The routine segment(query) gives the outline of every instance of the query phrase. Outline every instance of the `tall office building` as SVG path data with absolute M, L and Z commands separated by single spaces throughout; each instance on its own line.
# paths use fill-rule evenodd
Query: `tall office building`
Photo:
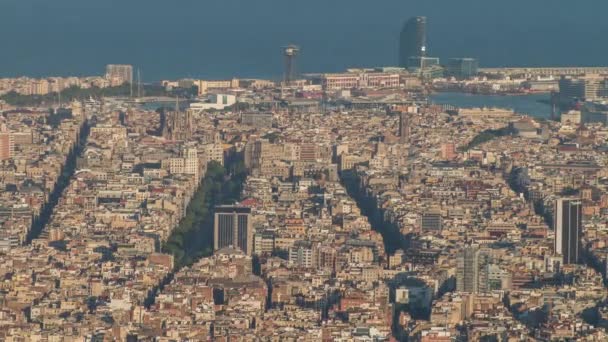
M 109 80 L 112 86 L 116 86 L 121 85 L 125 83 L 133 84 L 133 69 L 132 65 L 119 65 L 111 64 L 106 66 L 106 74 L 105 76 L 107 80 Z
M 410 114 L 407 112 L 402 112 L 400 115 L 399 125 L 399 129 L 400 143 L 404 144 L 409 142 L 410 134 Z
M 580 239 L 582 234 L 582 200 L 575 198 L 561 198 L 556 201 L 554 212 L 555 253 L 562 256 L 564 264 L 576 264 L 580 262 L 581 243 Z
M 5 160 L 11 159 L 14 155 L 15 150 L 15 146 L 14 135 L 10 133 L 5 124 L 1 124 L 0 129 L 0 161 Z
M 409 59 L 412 57 L 426 57 L 426 24 L 427 20 L 426 17 L 413 17 L 406 22 L 401 32 L 400 39 L 400 43 L 399 66 L 404 67 L 409 67 Z
M 215 208 L 214 231 L 214 250 L 218 250 L 225 247 L 231 246 L 240 249 L 248 255 L 252 255 L 253 251 L 253 229 L 251 217 L 251 208 L 235 206 L 219 206 Z
M 457 260 L 457 291 L 461 292 L 476 293 L 479 291 L 479 250 L 477 246 L 467 246 L 457 254 Z
M 300 50 L 298 46 L 293 45 L 289 45 L 283 48 L 283 52 L 285 60 L 284 81 L 284 85 L 290 85 L 295 78 L 296 72 L 296 68 L 295 61 L 296 63 L 296 58 Z

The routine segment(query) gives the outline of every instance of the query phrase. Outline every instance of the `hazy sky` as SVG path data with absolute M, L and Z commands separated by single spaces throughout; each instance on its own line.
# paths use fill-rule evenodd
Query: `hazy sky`
M 275 76 L 281 74 L 282 62 L 280 47 L 289 43 L 299 44 L 303 50 L 297 64 L 300 72 L 339 71 L 347 67 L 389 65 L 396 64 L 399 31 L 404 21 L 414 15 L 428 16 L 429 53 L 442 58 L 467 56 L 479 58 L 482 66 L 531 65 L 608 65 L 608 0 L 600 0 L 298 0 L 0 0 L 0 76 L 39 75 L 101 74 L 106 63 L 130 63 L 141 67 L 145 80 L 185 77 Z

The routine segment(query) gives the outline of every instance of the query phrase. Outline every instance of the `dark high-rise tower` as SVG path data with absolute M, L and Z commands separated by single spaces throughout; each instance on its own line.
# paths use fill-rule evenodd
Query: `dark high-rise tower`
M 214 251 L 222 248 L 231 246 L 235 248 L 240 249 L 248 255 L 251 255 L 253 251 L 253 228 L 251 218 L 251 209 L 247 207 L 231 206 L 219 206 L 215 208 L 214 231 Z
M 574 198 L 561 198 L 556 201 L 554 213 L 555 249 L 556 254 L 563 256 L 563 264 L 576 264 L 580 262 L 581 243 L 580 239 L 582 234 L 582 200 Z
M 294 45 L 285 46 L 283 52 L 285 59 L 284 82 L 287 85 L 291 84 L 291 83 L 295 78 L 295 63 L 297 55 L 299 52 L 299 47 Z
M 426 57 L 426 24 L 427 20 L 426 17 L 413 17 L 406 22 L 401 32 L 400 39 L 400 43 L 399 66 L 404 67 L 408 67 L 408 62 L 411 57 Z
M 410 114 L 406 112 L 401 112 L 400 115 L 399 125 L 399 129 L 400 143 L 404 144 L 409 142 L 410 132 Z

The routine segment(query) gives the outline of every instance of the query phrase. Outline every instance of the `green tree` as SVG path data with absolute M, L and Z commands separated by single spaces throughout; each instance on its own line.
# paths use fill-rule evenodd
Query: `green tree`
M 246 176 L 246 171 L 241 160 L 228 163 L 226 169 L 218 163 L 213 161 L 208 164 L 206 174 L 198 189 L 191 200 L 184 217 L 163 246 L 163 251 L 172 254 L 175 258 L 177 268 L 192 264 L 199 258 L 211 255 L 212 251 L 213 231 L 213 215 L 215 206 L 223 204 L 230 204 L 239 199 Z M 229 173 L 230 169 L 239 171 Z

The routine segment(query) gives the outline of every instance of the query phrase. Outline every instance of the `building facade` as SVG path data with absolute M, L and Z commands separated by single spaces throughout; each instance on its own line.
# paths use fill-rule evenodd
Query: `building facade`
M 559 99 L 561 103 L 569 103 L 578 100 L 594 100 L 608 98 L 608 77 L 597 75 L 588 75 L 580 77 L 562 77 L 559 81 Z
M 112 86 L 117 86 L 121 85 L 125 83 L 133 83 L 133 65 L 119 65 L 111 64 L 106 66 L 106 74 L 105 76 Z
M 410 114 L 407 112 L 403 112 L 401 113 L 400 114 L 399 127 L 399 131 L 400 143 L 402 144 L 409 143 L 411 129 L 410 128 Z
M 371 72 L 358 72 L 336 73 L 316 75 L 312 78 L 313 83 L 321 85 L 324 90 L 337 90 L 350 89 L 373 88 L 398 88 L 401 84 L 401 73 L 375 72 Z
M 468 246 L 459 252 L 457 258 L 457 280 L 456 278 L 457 291 L 461 292 L 476 293 L 479 291 L 479 250 L 477 246 Z
M 260 128 L 271 128 L 273 120 L 273 113 L 269 112 L 248 112 L 241 114 L 241 123 L 244 125 L 252 126 Z
M 408 62 L 411 57 L 421 57 L 426 56 L 426 25 L 427 21 L 426 17 L 413 17 L 406 22 L 401 32 L 400 38 L 399 57 L 399 65 L 403 67 L 408 67 Z
M 477 60 L 472 58 L 452 58 L 448 60 L 446 68 L 446 75 L 452 77 L 459 79 L 467 79 L 477 75 L 479 66 Z
M 14 155 L 15 151 L 15 146 L 14 135 L 10 133 L 4 124 L 0 126 L 0 161 L 11 159 Z
M 421 215 L 420 223 L 422 231 L 441 231 L 443 226 L 443 222 L 441 214 L 438 212 L 428 212 Z
M 233 206 L 219 206 L 215 208 L 214 223 L 214 250 L 218 250 L 230 246 L 241 250 L 248 255 L 252 255 L 253 251 L 253 229 L 251 217 L 251 209 L 247 207 Z
M 192 114 L 190 110 L 185 111 L 181 111 L 176 109 L 176 111 L 170 111 L 165 113 L 165 120 L 163 128 L 163 135 L 166 139 L 173 140 L 178 140 L 183 141 L 187 140 L 192 136 L 193 130 Z
M 562 256 L 564 264 L 576 264 L 580 262 L 582 227 L 582 200 L 574 198 L 561 198 L 556 201 L 554 213 L 555 247 L 555 253 Z

